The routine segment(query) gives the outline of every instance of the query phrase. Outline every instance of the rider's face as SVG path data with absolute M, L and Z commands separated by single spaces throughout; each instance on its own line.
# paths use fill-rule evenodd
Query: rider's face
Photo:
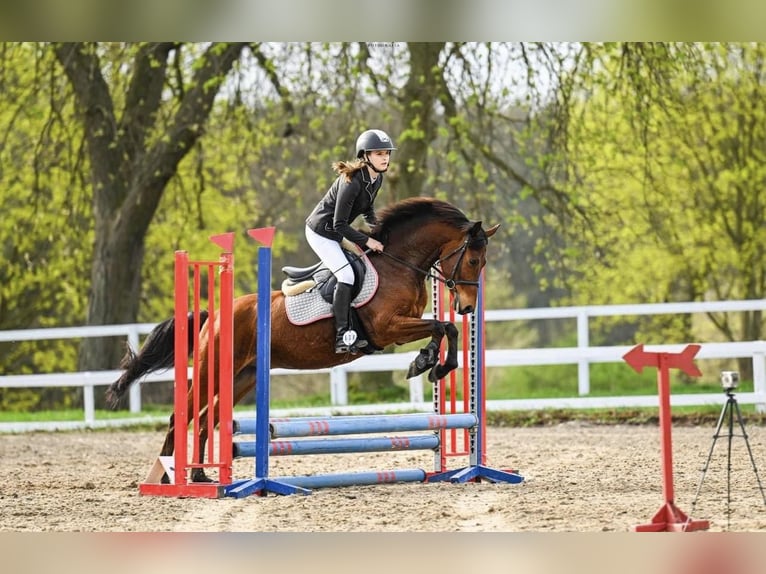
M 367 153 L 370 162 L 378 171 L 382 172 L 386 171 L 389 165 L 390 159 L 391 150 L 374 150 Z

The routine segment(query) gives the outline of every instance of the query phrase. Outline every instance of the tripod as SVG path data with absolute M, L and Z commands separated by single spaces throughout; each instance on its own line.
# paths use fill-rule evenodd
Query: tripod
M 759 476 L 755 461 L 748 439 L 740 409 L 732 388 L 726 388 L 727 400 L 723 407 L 718 420 L 716 429 L 711 447 L 705 464 L 702 473 L 692 506 L 692 511 L 696 503 L 718 439 L 721 435 L 721 431 L 724 420 L 728 417 L 727 421 L 728 435 L 727 468 L 727 530 L 729 529 L 730 523 L 731 488 L 731 461 L 732 439 L 734 435 L 734 418 L 735 412 L 742 435 L 736 435 L 744 438 L 752 465 L 761 494 L 766 506 L 766 495 Z

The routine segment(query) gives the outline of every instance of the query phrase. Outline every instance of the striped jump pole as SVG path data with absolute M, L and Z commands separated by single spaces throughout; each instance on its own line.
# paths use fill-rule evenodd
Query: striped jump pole
M 352 486 L 361 486 L 407 482 L 424 482 L 427 473 L 421 469 L 405 469 L 404 470 L 376 471 L 327 474 L 311 476 L 293 476 L 279 477 L 274 480 L 306 489 L 311 489 Z
M 391 432 L 422 431 L 460 428 L 464 429 L 476 426 L 478 420 L 476 416 L 470 413 L 449 415 L 423 414 L 337 416 L 315 418 L 272 420 L 269 424 L 269 431 L 272 439 L 290 437 L 302 437 L 328 435 L 340 435 Z M 235 420 L 234 429 L 235 434 L 256 434 L 257 418 Z
M 146 495 L 216 498 L 223 496 L 223 485 L 230 483 L 232 474 L 232 431 L 233 345 L 233 232 L 209 237 L 211 241 L 224 250 L 218 261 L 190 261 L 187 251 L 175 251 L 174 376 L 174 455 L 158 457 L 145 481 L 139 485 L 139 493 Z M 192 337 L 192 400 L 190 413 L 187 401 L 189 386 L 188 358 L 189 354 L 189 315 L 194 333 L 201 331 L 202 282 L 206 280 L 208 323 L 220 322 L 217 362 L 215 340 L 209 337 L 207 350 L 209 359 L 207 373 L 200 372 L 200 349 L 198 336 Z M 211 410 L 218 409 L 219 431 L 216 438 L 211 430 L 205 454 L 199 452 L 197 439 L 201 426 L 201 409 L 200 380 L 207 376 L 207 395 L 204 400 Z M 190 471 L 195 468 L 203 468 L 217 472 L 219 481 L 210 483 L 195 483 L 190 481 Z M 216 374 L 220 383 L 219 401 L 213 400 Z M 192 277 L 192 309 L 189 310 L 189 277 L 191 271 Z M 193 432 L 191 461 L 188 446 L 189 432 Z M 207 463 L 198 463 L 202 454 L 206 455 Z M 167 477 L 167 483 L 162 482 L 163 475 Z M 216 277 L 220 277 L 217 290 Z
M 438 447 L 439 437 L 434 434 L 405 436 L 327 439 L 272 440 L 268 442 L 268 455 L 273 456 L 324 454 L 343 454 L 367 452 L 387 452 L 417 450 L 430 450 Z M 234 443 L 234 457 L 248 457 L 257 456 L 258 439 L 254 442 L 240 442 Z

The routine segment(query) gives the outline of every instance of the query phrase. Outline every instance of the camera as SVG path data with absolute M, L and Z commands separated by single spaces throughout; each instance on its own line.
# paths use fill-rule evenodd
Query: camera
M 721 371 L 721 385 L 724 390 L 730 390 L 734 389 L 738 386 L 739 380 L 739 373 L 736 371 Z

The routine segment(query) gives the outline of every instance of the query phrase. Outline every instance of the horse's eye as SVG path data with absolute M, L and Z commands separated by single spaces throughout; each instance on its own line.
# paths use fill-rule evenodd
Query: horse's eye
M 479 263 L 479 259 L 477 258 L 470 258 L 469 261 L 469 265 L 474 266 L 478 265 Z

